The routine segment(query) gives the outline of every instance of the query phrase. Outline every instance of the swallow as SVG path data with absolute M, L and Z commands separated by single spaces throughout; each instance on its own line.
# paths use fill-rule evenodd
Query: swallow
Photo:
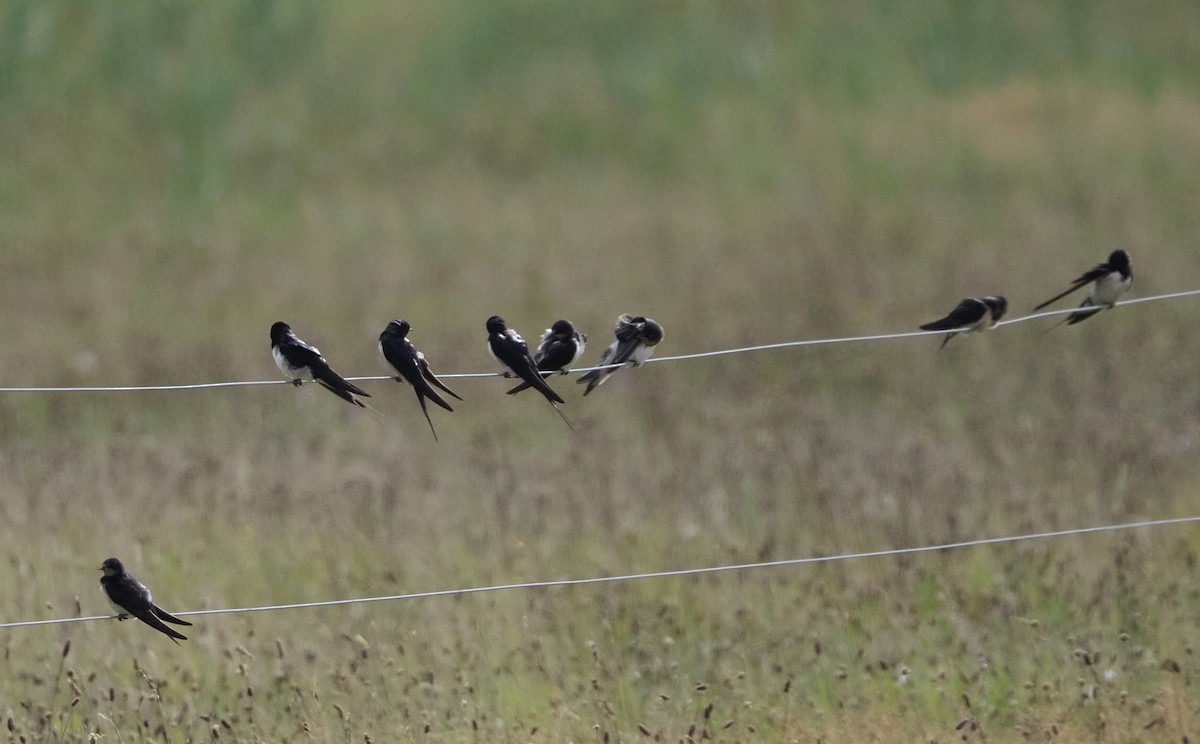
M 505 371 L 505 376 L 516 375 L 531 387 L 542 393 L 572 430 L 573 426 L 562 411 L 558 408 L 558 404 L 565 402 L 544 380 L 538 370 L 534 359 L 530 354 L 527 344 L 515 330 L 508 329 L 505 320 L 497 316 L 491 316 L 485 324 L 489 334 L 487 343 L 489 352 Z
M 100 580 L 101 589 L 117 614 L 117 619 L 122 621 L 133 616 L 169 637 L 178 645 L 178 640 L 187 640 L 187 637 L 165 624 L 164 621 L 178 625 L 191 626 L 190 622 L 178 618 L 165 611 L 154 603 L 150 590 L 125 571 L 122 562 L 116 558 L 107 558 L 99 569 L 104 573 Z
M 385 361 L 399 373 L 393 378 L 399 382 L 407 381 L 413 388 L 436 441 L 437 435 L 428 412 L 426 398 L 449 411 L 454 410 L 432 387 L 437 388 L 459 400 L 463 399 L 440 381 L 431 370 L 422 352 L 418 351 L 407 336 L 412 327 L 407 320 L 392 320 L 379 336 L 379 350 Z
M 981 298 L 965 298 L 947 315 L 940 319 L 920 326 L 921 330 L 939 331 L 943 330 L 950 331 L 943 341 L 940 348 L 944 348 L 948 341 L 957 334 L 983 331 L 993 327 L 1007 311 L 1007 300 L 1002 296 L 988 296 Z
M 545 331 L 534 357 L 535 364 L 544 379 L 556 371 L 563 375 L 567 374 L 567 367 L 572 366 L 582 357 L 586 347 L 587 335 L 576 330 L 569 320 L 558 320 L 551 327 Z M 530 387 L 529 383 L 523 382 L 507 392 L 511 395 Z
M 287 323 L 277 322 L 271 326 L 270 333 L 272 353 L 276 364 L 285 377 L 296 386 L 300 386 L 307 379 L 315 380 L 325 388 L 344 400 L 364 409 L 368 407 L 354 396 L 371 397 L 367 393 L 343 378 L 333 370 L 317 348 L 305 342 L 296 336 Z
M 1076 312 L 1070 314 L 1064 322 L 1071 324 L 1079 323 L 1106 308 L 1110 308 L 1130 289 L 1133 279 L 1130 257 L 1125 250 L 1118 249 L 1112 252 L 1106 261 L 1097 265 L 1074 280 L 1068 289 L 1035 307 L 1035 312 L 1091 283 L 1091 290 Z
M 664 334 L 662 326 L 655 321 L 646 317 L 623 314 L 618 317 L 615 329 L 615 340 L 603 352 L 598 366 L 631 364 L 636 367 L 641 365 L 651 358 L 657 345 L 662 341 Z M 605 369 L 595 369 L 582 376 L 576 383 L 587 383 L 589 387 L 584 391 L 585 396 L 605 381 L 619 367 L 613 367 Z

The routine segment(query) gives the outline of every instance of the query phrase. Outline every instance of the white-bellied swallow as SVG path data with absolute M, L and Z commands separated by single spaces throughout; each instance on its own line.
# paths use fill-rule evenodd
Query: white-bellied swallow
M 192 626 L 190 622 L 178 618 L 165 611 L 154 603 L 150 590 L 125 571 L 122 562 L 116 558 L 105 559 L 99 569 L 104 573 L 100 580 L 101 588 L 112 607 L 116 611 L 118 620 L 124 620 L 133 616 L 172 639 L 176 643 L 188 638 L 164 623 L 167 622 L 184 626 Z
M 486 323 L 488 334 L 488 352 L 505 371 L 505 376 L 516 376 L 545 396 L 549 402 L 573 431 L 573 426 L 557 405 L 565 402 L 542 378 L 523 338 L 514 330 L 508 328 L 504 319 L 498 316 L 491 316 Z
M 615 328 L 615 339 L 603 352 L 598 366 L 631 364 L 635 366 L 640 366 L 651 358 L 657 345 L 662 341 L 664 334 L 662 326 L 654 320 L 641 316 L 623 314 L 618 317 Z M 613 367 L 606 369 L 595 369 L 582 376 L 577 383 L 588 383 L 585 396 L 604 382 L 619 367 Z
M 287 323 L 277 322 L 271 326 L 270 333 L 272 353 L 276 364 L 285 377 L 298 387 L 306 380 L 314 380 L 333 393 L 344 400 L 365 409 L 368 407 L 354 396 L 370 397 L 370 395 L 346 380 L 333 370 L 317 348 L 298 338 Z
M 1035 312 L 1089 284 L 1093 286 L 1077 312 L 1070 314 L 1064 322 L 1071 324 L 1079 323 L 1106 308 L 1110 308 L 1130 289 L 1133 279 L 1130 257 L 1125 250 L 1118 249 L 1112 252 L 1106 261 L 1097 265 L 1074 280 L 1068 289 L 1035 307 Z
M 418 351 L 407 336 L 412 327 L 407 320 L 398 319 L 390 322 L 379 337 L 379 350 L 385 361 L 399 373 L 394 379 L 411 384 L 436 441 L 437 435 L 428 412 L 426 398 L 449 411 L 454 410 L 433 388 L 434 386 L 459 400 L 463 399 L 440 381 L 432 371 L 422 352 Z
M 950 331 L 943 341 L 940 348 L 944 348 L 950 339 L 959 333 L 969 333 L 982 331 L 993 327 L 1003 316 L 1007 309 L 1007 300 L 1002 296 L 989 296 L 981 298 L 965 298 L 945 317 L 920 326 L 920 330 L 939 331 Z
M 534 357 L 535 365 L 544 378 L 555 372 L 567 374 L 567 368 L 574 365 L 582 356 L 585 350 L 587 338 L 585 334 L 576 330 L 570 321 L 563 319 L 557 321 L 545 331 Z M 529 383 L 523 382 L 507 392 L 511 394 L 515 394 L 529 387 Z

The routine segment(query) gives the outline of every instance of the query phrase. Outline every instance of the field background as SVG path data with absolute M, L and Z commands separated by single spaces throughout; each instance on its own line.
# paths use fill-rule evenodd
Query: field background
M 374 340 L 390 318 L 410 319 L 413 339 L 441 372 L 489 371 L 483 320 L 497 312 L 530 339 L 561 316 L 590 333 L 594 361 L 620 311 L 650 314 L 667 329 L 661 355 L 808 338 L 911 330 L 967 296 L 1003 292 L 1020 315 L 1119 246 L 1133 254 L 1137 295 L 1200 288 L 1200 5 L 1187 2 L 603 2 L 7 2 L 0 12 L 0 385 L 131 385 L 275 378 L 266 329 L 283 318 L 346 374 L 380 374 Z M 0 621 L 105 613 L 96 567 L 117 554 L 169 610 L 236 607 L 801 557 L 1200 513 L 1200 394 L 1194 299 L 1123 308 L 1047 334 L 1037 322 L 955 341 L 939 354 L 936 338 L 770 352 L 624 370 L 584 401 L 571 378 L 555 380 L 578 431 L 573 435 L 535 394 L 506 398 L 504 380 L 460 380 L 457 412 L 432 411 L 442 442 L 434 443 L 408 388 L 367 383 L 387 428 L 315 387 L 278 386 L 188 393 L 0 395 Z M 729 741 L 1196 741 L 1200 735 L 1198 531 L 1173 527 L 919 556 L 621 584 L 199 619 L 180 648 L 138 624 L 101 622 L 0 631 L 0 741 L 478 742 Z

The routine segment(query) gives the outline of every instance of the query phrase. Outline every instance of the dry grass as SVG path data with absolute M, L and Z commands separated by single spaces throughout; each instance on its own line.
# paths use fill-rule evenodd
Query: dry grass
M 379 372 L 373 341 L 389 319 L 402 316 L 438 371 L 486 371 L 483 319 L 499 312 L 529 338 L 563 315 L 592 336 L 594 360 L 620 311 L 650 313 L 667 329 L 661 355 L 771 341 L 915 328 L 968 295 L 1003 292 L 1019 314 L 1119 245 L 1132 251 L 1139 294 L 1196 288 L 1194 195 L 1200 158 L 1193 6 L 1046 8 L 927 2 L 899 16 L 884 3 L 657 6 L 500 3 L 479 7 L 244 3 L 136 8 L 12 3 L 0 10 L 0 379 L 6 384 L 125 384 L 273 378 L 266 328 L 285 318 L 347 375 Z M 1028 324 L 938 347 L 936 339 L 765 353 L 624 371 L 585 401 L 561 378 L 576 435 L 534 397 L 505 398 L 503 380 L 460 381 L 457 412 L 433 411 L 442 441 L 434 444 L 408 390 L 388 382 L 369 385 L 386 428 L 317 389 L 281 387 L 187 393 L 0 397 L 0 511 L 4 620 L 102 613 L 95 566 L 118 554 L 169 609 L 223 608 L 797 557 L 1196 513 L 1200 408 L 1189 301 L 1129 307 L 1050 334 Z M 181 649 L 128 622 L 13 630 L 1 634 L 0 741 L 702 741 L 1179 741 L 1196 735 L 1197 538 L 1185 527 L 887 560 L 640 583 L 200 619 Z

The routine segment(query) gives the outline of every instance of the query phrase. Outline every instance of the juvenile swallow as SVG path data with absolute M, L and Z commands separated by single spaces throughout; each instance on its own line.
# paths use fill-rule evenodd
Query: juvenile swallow
M 166 625 L 164 621 L 178 625 L 191 626 L 190 622 L 178 618 L 165 611 L 154 603 L 150 590 L 125 571 L 122 562 L 116 558 L 107 558 L 99 569 L 104 573 L 100 580 L 101 588 L 112 607 L 116 611 L 118 620 L 124 620 L 133 616 L 166 635 L 178 645 L 178 640 L 187 640 L 185 636 Z
M 572 366 L 581 358 L 585 350 L 587 339 L 586 335 L 576 330 L 569 320 L 558 320 L 551 327 L 545 331 L 534 357 L 535 363 L 543 378 L 556 371 L 562 374 L 567 374 L 567 367 Z M 515 394 L 529 387 L 529 383 L 523 382 L 507 392 L 511 395 Z
M 488 334 L 488 349 L 490 354 L 505 370 L 505 376 L 516 375 L 531 387 L 542 393 L 572 430 L 572 424 L 558 407 L 559 403 L 566 403 L 542 378 L 523 338 L 514 330 L 508 329 L 504 320 L 498 316 L 491 316 L 486 323 Z
M 432 387 L 436 387 L 457 399 L 463 399 L 439 380 L 432 371 L 423 354 L 406 337 L 411 328 L 407 320 L 392 320 L 379 336 L 379 349 L 385 361 L 399 373 L 394 379 L 411 384 L 436 441 L 437 435 L 428 412 L 426 398 L 450 412 L 454 410 Z
M 641 365 L 651 358 L 657 345 L 661 342 L 664 336 L 662 326 L 655 321 L 642 316 L 633 316 L 629 314 L 621 314 L 617 320 L 615 331 L 615 339 L 603 352 L 598 366 L 631 364 L 636 367 Z M 585 396 L 605 381 L 618 367 L 592 370 L 581 377 L 576 383 L 587 383 L 589 387 L 584 391 Z
M 285 377 L 296 386 L 300 386 L 306 380 L 314 380 L 333 393 L 344 400 L 362 408 L 368 407 L 354 396 L 370 397 L 369 394 L 347 381 L 333 370 L 317 348 L 298 338 L 287 323 L 277 322 L 271 326 L 270 333 L 272 353 L 276 364 Z
M 1110 308 L 1130 289 L 1133 279 L 1130 257 L 1125 250 L 1118 249 L 1112 252 L 1106 261 L 1097 265 L 1074 280 L 1068 289 L 1035 307 L 1035 312 L 1091 283 L 1092 288 L 1078 310 L 1068 316 L 1064 322 L 1071 324 L 1079 323 L 1106 308 Z
M 965 298 L 947 315 L 940 319 L 920 326 L 920 330 L 943 330 L 950 331 L 943 341 L 940 348 L 944 348 L 948 341 L 957 334 L 983 331 L 993 327 L 1007 311 L 1007 300 L 1002 296 L 989 296 L 981 298 Z

